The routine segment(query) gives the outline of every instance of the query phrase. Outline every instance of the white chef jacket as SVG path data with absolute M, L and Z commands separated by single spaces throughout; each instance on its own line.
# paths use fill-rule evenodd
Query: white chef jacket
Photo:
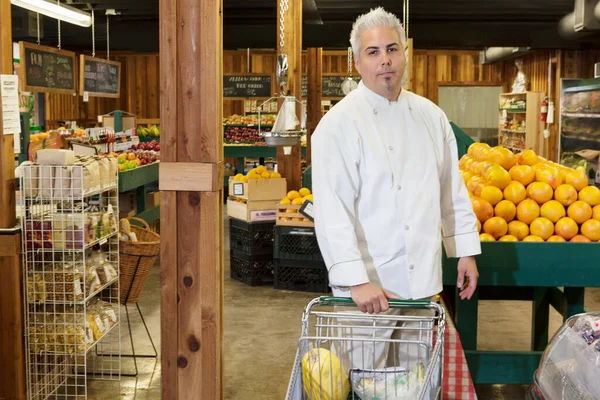
M 312 181 L 315 203 L 315 228 L 320 249 L 329 272 L 329 279 L 335 296 L 350 296 L 349 287 L 370 281 L 403 298 L 417 299 L 431 296 L 442 291 L 441 246 L 443 241 L 448 257 L 464 257 L 481 253 L 477 223 L 466 187 L 459 173 L 456 141 L 451 127 L 443 111 L 430 101 L 403 89 L 396 102 L 392 102 L 370 90 L 361 82 L 358 88 L 346 96 L 325 115 L 311 137 L 312 155 Z

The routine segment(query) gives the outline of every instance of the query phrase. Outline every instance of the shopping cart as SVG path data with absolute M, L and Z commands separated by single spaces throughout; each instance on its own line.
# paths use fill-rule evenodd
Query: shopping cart
M 389 300 L 390 309 L 387 313 L 375 314 L 360 313 L 350 298 L 321 297 L 313 300 L 307 305 L 302 318 L 302 330 L 287 393 L 286 400 L 401 400 L 442 399 L 445 310 L 436 302 L 405 300 Z

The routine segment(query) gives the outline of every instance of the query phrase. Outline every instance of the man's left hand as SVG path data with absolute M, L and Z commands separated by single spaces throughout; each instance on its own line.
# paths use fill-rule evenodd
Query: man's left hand
M 475 257 L 463 257 L 458 260 L 458 277 L 457 286 L 460 290 L 459 296 L 462 300 L 471 298 L 476 289 L 479 275 L 475 259 Z

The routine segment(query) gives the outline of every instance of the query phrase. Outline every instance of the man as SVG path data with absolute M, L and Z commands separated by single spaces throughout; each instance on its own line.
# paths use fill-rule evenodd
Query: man
M 476 289 L 478 274 L 474 256 L 481 252 L 477 224 L 466 187 L 459 173 L 457 150 L 454 134 L 443 111 L 431 102 L 402 88 L 402 82 L 406 68 L 404 31 L 398 18 L 380 8 L 358 17 L 354 24 L 350 39 L 357 69 L 362 79 L 357 89 L 346 96 L 324 116 L 311 138 L 313 190 L 315 197 L 315 223 L 318 242 L 329 272 L 329 279 L 335 296 L 351 297 L 362 312 L 379 313 L 388 311 L 388 298 L 417 299 L 431 299 L 442 290 L 441 245 L 443 241 L 448 256 L 460 258 L 458 265 L 458 284 L 461 299 L 470 299 Z

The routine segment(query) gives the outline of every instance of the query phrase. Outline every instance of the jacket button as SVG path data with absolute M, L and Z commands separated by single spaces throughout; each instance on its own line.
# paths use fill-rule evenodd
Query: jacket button
M 373 114 L 377 115 L 378 114 L 377 109 L 373 109 Z
M 404 228 L 407 232 L 409 230 L 409 226 L 407 225 L 405 225 Z
M 414 265 L 412 264 L 410 264 L 409 267 L 410 270 L 413 270 L 414 269 Z
M 397 186 L 396 184 L 396 188 L 399 192 L 401 190 L 401 186 L 399 183 Z

